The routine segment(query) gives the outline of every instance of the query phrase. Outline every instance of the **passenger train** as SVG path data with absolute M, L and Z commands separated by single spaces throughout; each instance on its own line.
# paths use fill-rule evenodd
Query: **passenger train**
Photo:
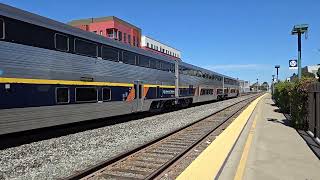
M 186 63 L 180 60 L 176 60 L 121 43 L 90 32 L 85 31 L 68 25 L 6 5 L 0 3 L 0 135 L 51 126 L 127 114 L 144 111 L 160 110 L 167 107 L 176 106 L 184 107 L 195 103 L 239 96 L 239 83 L 236 79 Z

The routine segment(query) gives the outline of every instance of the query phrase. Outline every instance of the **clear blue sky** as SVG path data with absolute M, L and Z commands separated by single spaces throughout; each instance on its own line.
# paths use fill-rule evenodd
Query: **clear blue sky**
M 302 65 L 320 64 L 320 0 L 278 0 L 258 1 L 236 0 L 230 1 L 204 0 L 200 1 L 170 0 L 155 1 L 145 0 L 129 0 L 115 1 L 93 0 L 87 1 L 81 0 L 58 0 L 54 1 L 34 0 L 23 1 L 19 0 L 0 0 L 0 2 L 32 12 L 62 22 L 67 22 L 74 19 L 114 15 L 123 19 L 141 28 L 143 33 L 172 46 L 182 51 L 182 56 L 184 61 L 241 79 L 253 81 L 271 81 L 271 75 L 275 73 L 274 64 L 281 65 L 279 78 L 283 79 L 291 75 L 294 71 L 288 69 L 288 59 L 297 58 L 297 37 L 289 35 L 294 24 L 306 23 L 310 25 L 309 39 L 303 39 Z

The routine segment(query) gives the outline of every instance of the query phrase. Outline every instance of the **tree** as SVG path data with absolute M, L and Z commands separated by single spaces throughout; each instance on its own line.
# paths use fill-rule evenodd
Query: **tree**
M 318 80 L 320 83 L 320 69 L 319 67 L 317 72 Z
M 305 71 L 302 72 L 302 77 L 313 78 L 315 78 L 315 75 L 312 73 Z
M 267 91 L 269 87 L 269 84 L 267 82 L 263 82 L 259 89 L 265 91 Z

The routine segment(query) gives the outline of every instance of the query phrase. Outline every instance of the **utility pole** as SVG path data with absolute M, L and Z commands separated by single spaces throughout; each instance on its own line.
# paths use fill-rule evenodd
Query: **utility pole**
M 258 93 L 258 87 L 259 89 L 258 84 L 258 78 L 256 79 L 257 81 L 257 89 L 256 87 L 257 91 Z
M 300 80 L 302 75 L 301 72 L 301 35 L 308 32 L 308 24 L 302 24 L 298 25 L 295 25 L 292 30 L 291 33 L 293 35 L 297 35 L 298 37 L 298 77 Z

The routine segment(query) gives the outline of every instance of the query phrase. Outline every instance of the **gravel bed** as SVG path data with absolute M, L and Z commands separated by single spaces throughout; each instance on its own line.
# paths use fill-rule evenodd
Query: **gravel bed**
M 246 96 L 233 99 L 204 105 L 163 114 L 123 123 L 78 133 L 23 145 L 16 147 L 6 149 L 0 151 L 0 179 L 54 179 L 66 177 L 72 175 L 74 171 L 82 170 L 101 161 L 115 156 L 121 153 L 137 147 L 186 125 L 215 112 L 233 103 L 247 98 Z

